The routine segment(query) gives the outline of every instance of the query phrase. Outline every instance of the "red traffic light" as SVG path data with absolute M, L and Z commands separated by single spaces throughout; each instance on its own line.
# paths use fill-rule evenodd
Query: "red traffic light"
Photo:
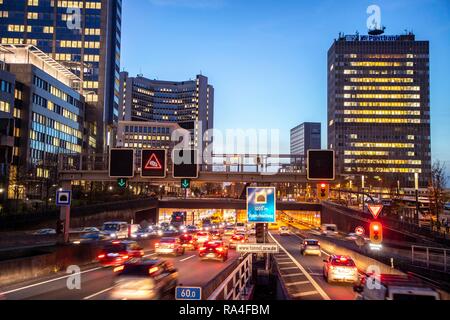
M 324 183 L 322 183 L 321 186 L 321 188 L 326 188 L 326 184 Z
M 372 222 L 370 225 L 370 239 L 373 244 L 381 244 L 383 240 L 383 228 L 381 223 L 377 222 Z

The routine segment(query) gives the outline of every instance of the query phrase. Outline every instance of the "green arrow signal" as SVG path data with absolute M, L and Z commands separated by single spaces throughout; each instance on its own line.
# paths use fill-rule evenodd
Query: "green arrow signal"
M 190 188 L 190 180 L 188 179 L 183 179 L 181 183 L 182 187 L 182 188 L 186 189 Z
M 120 180 L 119 178 L 117 183 L 120 188 L 125 188 L 127 184 L 127 180 L 122 178 Z

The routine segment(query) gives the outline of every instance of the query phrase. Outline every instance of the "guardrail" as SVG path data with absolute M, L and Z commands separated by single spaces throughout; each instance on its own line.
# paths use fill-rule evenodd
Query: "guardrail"
M 248 294 L 248 285 L 252 277 L 252 254 L 248 254 L 243 260 L 237 267 L 215 291 L 209 296 L 207 300 L 242 300 L 242 298 Z
M 450 249 L 432 247 L 428 247 L 412 245 L 411 248 L 411 256 L 412 264 L 422 266 L 426 265 L 427 268 L 437 268 L 446 272 L 449 270 Z

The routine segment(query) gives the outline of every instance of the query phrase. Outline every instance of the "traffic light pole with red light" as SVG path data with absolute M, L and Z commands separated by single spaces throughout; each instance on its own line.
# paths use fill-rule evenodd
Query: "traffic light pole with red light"
M 328 183 L 321 183 L 317 185 L 317 198 L 321 200 L 326 200 L 329 198 L 329 194 L 330 186 Z

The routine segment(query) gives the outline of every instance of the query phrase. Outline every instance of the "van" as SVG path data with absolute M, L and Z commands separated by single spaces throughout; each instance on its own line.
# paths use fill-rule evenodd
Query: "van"
M 408 300 L 412 301 L 425 300 L 440 300 L 440 294 L 438 291 L 417 279 L 407 275 L 401 275 L 381 274 L 378 279 L 376 277 L 370 278 L 366 277 L 362 277 L 360 283 L 354 286 L 354 291 L 358 293 L 358 300 Z
M 102 228 L 101 233 L 105 236 L 112 239 L 124 239 L 128 238 L 128 223 L 126 222 L 114 221 L 112 222 L 106 222 L 104 223 Z
M 334 224 L 322 224 L 321 228 L 321 232 L 322 234 L 331 236 L 339 234 L 338 233 L 338 229 L 336 225 Z

